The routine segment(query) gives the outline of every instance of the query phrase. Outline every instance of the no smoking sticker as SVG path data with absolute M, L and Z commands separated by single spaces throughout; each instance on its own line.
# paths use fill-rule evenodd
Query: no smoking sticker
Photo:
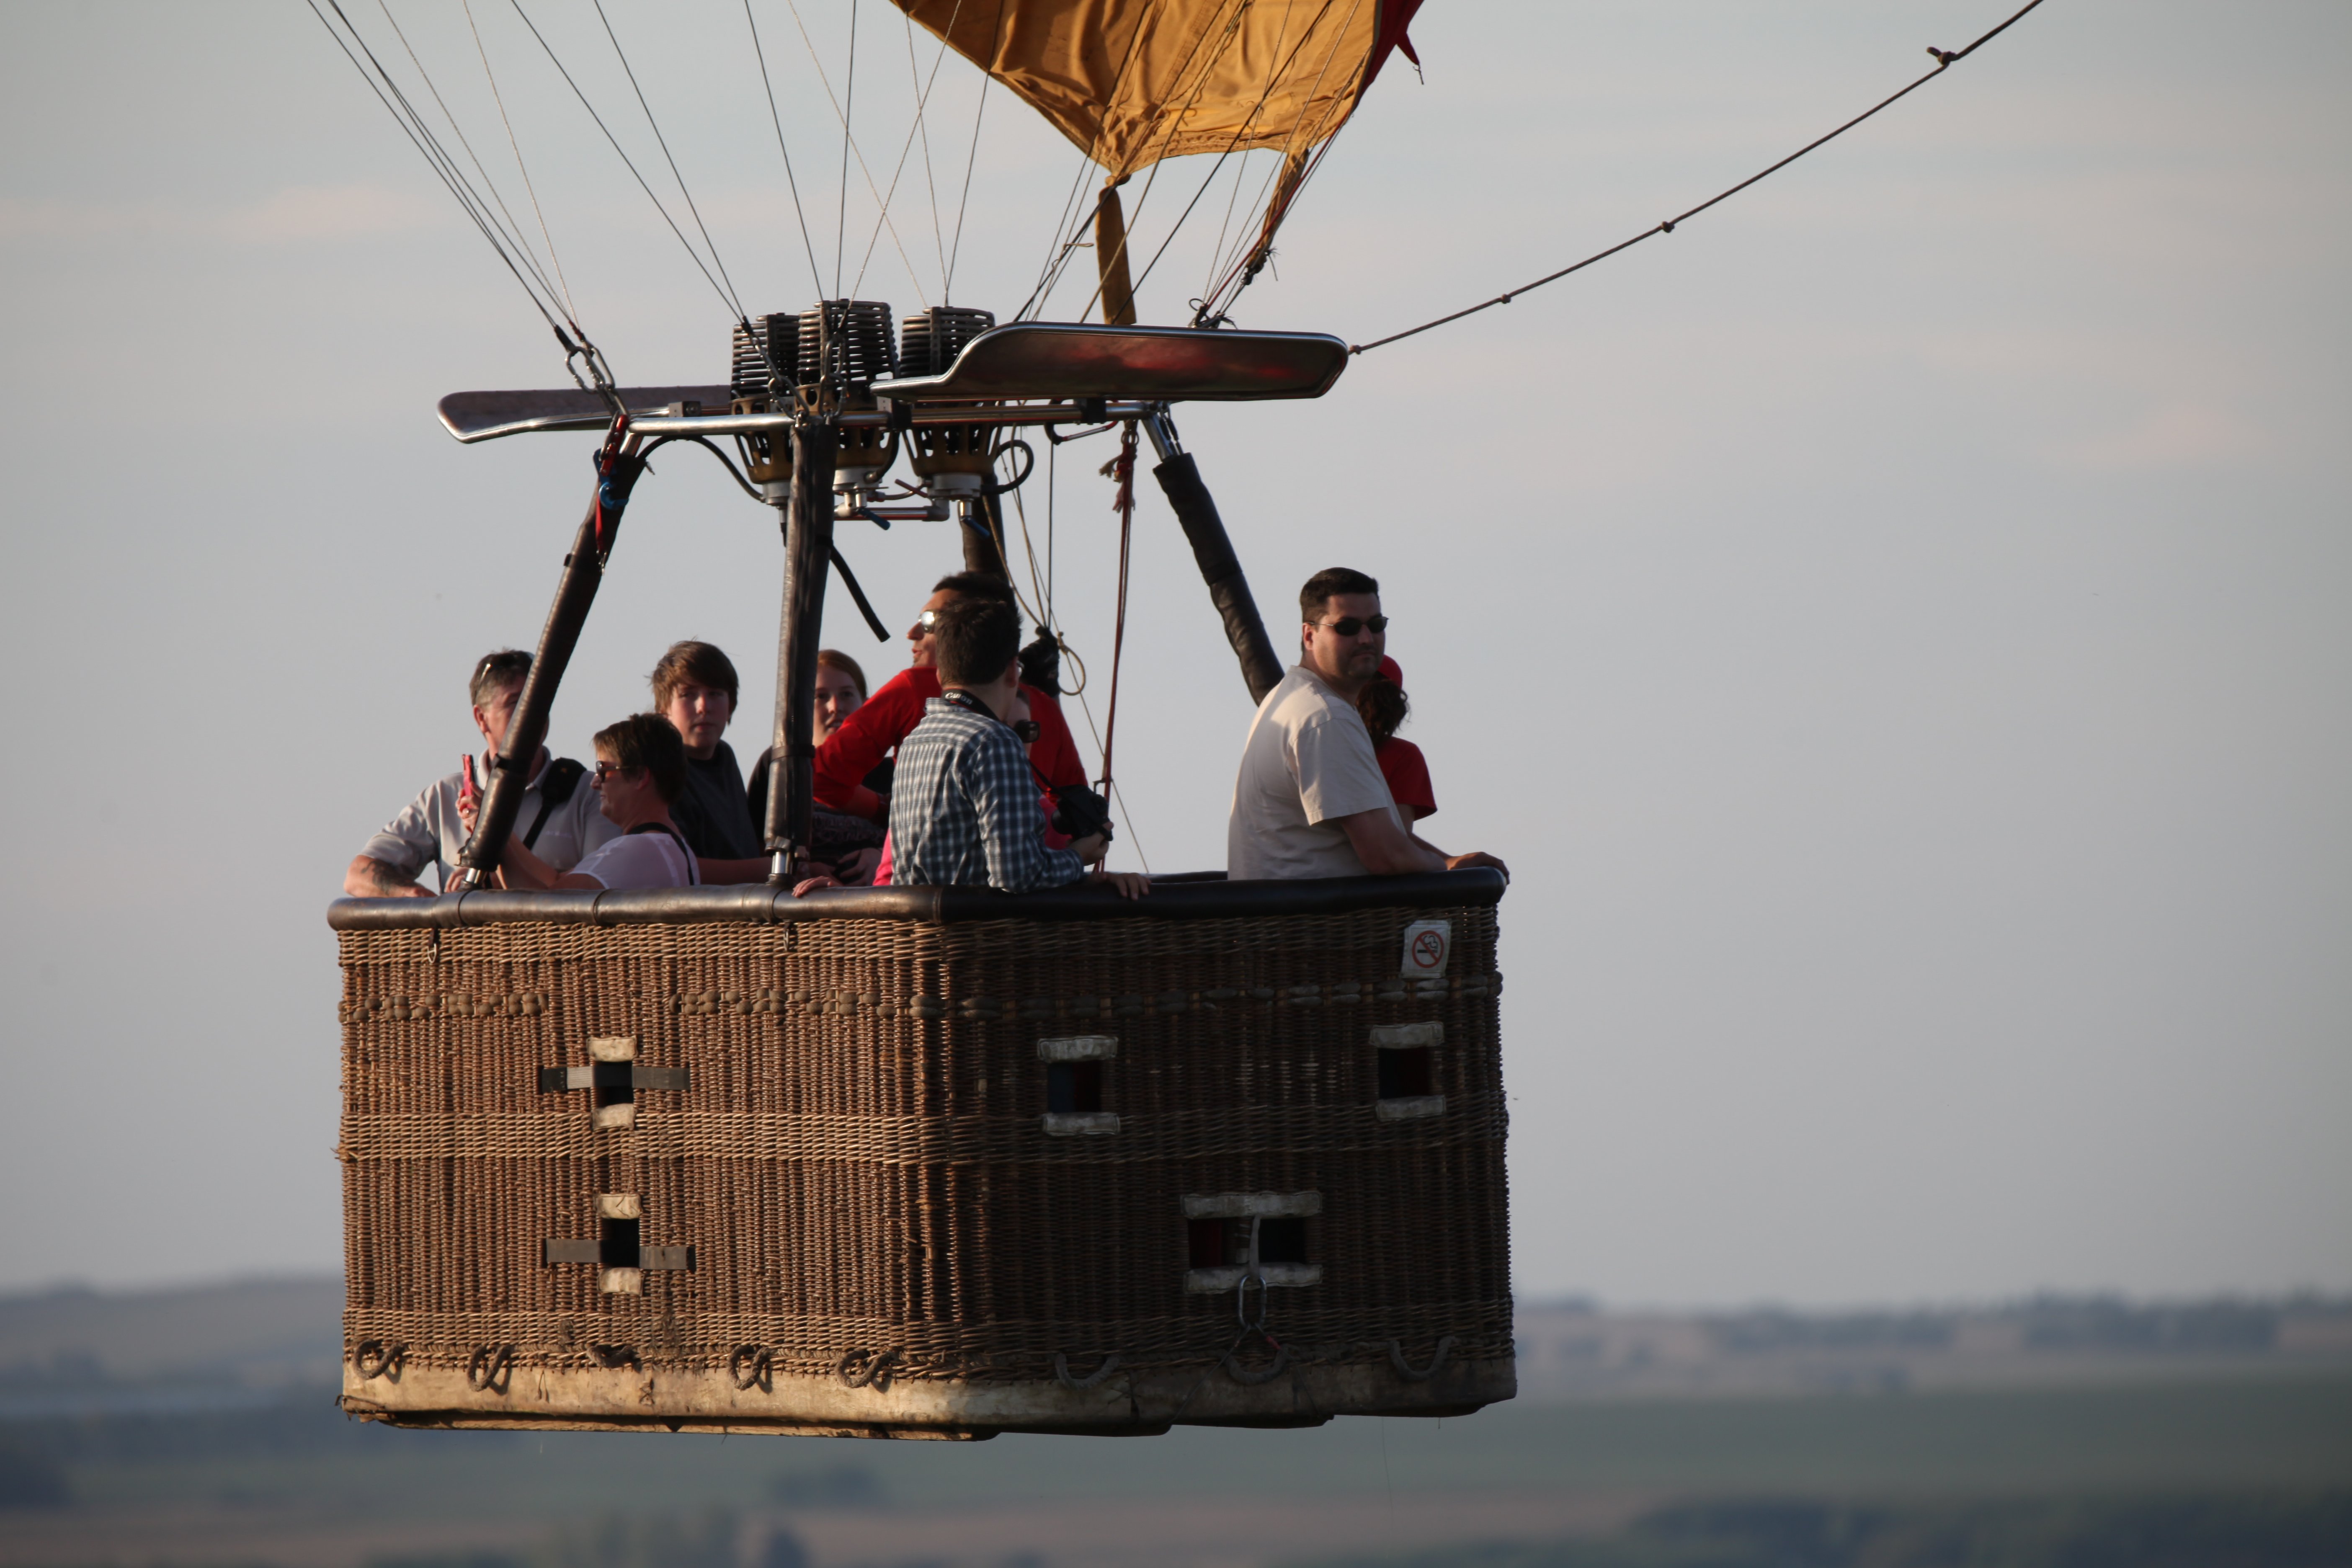
M 1401 973 L 1407 978 L 1427 978 L 1439 976 L 1444 973 L 1450 954 L 1451 925 L 1450 921 L 1423 921 L 1411 923 L 1404 929 Z

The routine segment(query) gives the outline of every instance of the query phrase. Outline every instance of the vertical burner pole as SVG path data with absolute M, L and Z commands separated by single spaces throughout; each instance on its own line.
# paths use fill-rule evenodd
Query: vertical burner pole
M 814 687 L 826 577 L 833 547 L 835 466 L 838 445 L 838 428 L 829 420 L 810 419 L 794 433 L 793 496 L 784 510 L 785 573 L 778 652 L 775 731 L 764 829 L 765 847 L 772 858 L 770 883 L 782 886 L 806 864 L 813 833 Z

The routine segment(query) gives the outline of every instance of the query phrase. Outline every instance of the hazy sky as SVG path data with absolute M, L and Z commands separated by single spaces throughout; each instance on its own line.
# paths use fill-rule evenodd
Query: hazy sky
M 1517 1275 L 1525 1289 L 1675 1304 L 1982 1297 L 2032 1289 L 2352 1289 L 2352 10 L 2059 0 L 1882 119 L 1675 233 L 1486 316 L 1363 357 L 1320 403 L 1179 411 L 1272 622 L 1310 571 L 1340 561 L 1379 574 L 1440 797 L 1436 842 L 1501 852 Z M 431 417 L 446 391 L 562 384 L 547 331 L 299 0 L 259 5 L 9 5 L 0 67 L 0 352 L 8 500 L 0 636 L 28 706 L 0 795 L 15 836 L 0 944 L 7 1104 L 0 1287 L 333 1268 L 339 1258 L 335 951 L 322 914 L 365 836 L 471 743 L 463 681 L 480 652 L 533 639 L 588 487 L 587 435 L 457 447 Z M 1369 339 L 1520 283 L 1701 200 L 1850 115 L 2005 15 L 2008 4 L 1430 4 L 1414 27 L 1427 78 L 1392 65 L 1314 184 L 1239 321 Z M 772 521 L 698 453 L 671 453 L 643 485 L 555 717 L 562 751 L 646 700 L 645 671 L 676 637 L 719 641 L 747 675 L 739 752 L 762 743 L 781 563 Z M 579 311 L 625 382 L 722 380 L 729 319 L 507 7 L 473 8 Z M 1161 870 L 1220 865 L 1233 763 L 1251 710 L 1180 533 L 1154 491 L 1140 506 L 1118 759 L 1139 847 Z M 607 7 L 734 279 L 752 310 L 799 309 L 817 295 L 738 8 L 612 0 Z M 1078 158 L 1003 93 L 988 100 L 952 297 L 1011 313 L 1035 280 Z M 857 293 L 907 309 L 938 300 L 978 80 L 950 60 L 930 102 L 931 179 L 916 153 Z M 1055 601 L 1101 700 L 1108 686 L 1114 528 L 1102 440 L 1064 453 L 1055 509 Z M 828 291 L 841 142 L 790 9 L 755 0 Z M 518 208 L 525 199 L 457 4 L 396 0 L 392 11 Z M 910 122 L 908 40 L 894 10 L 860 0 L 859 143 L 884 184 Z M 894 626 L 958 553 L 950 528 L 908 524 L 842 545 Z M 531 11 L 648 174 L 658 157 L 588 7 L 541 0 Z M 1140 292 L 1145 321 L 1180 321 L 1202 285 L 1228 186 L 1220 181 Z M 1202 174 L 1176 164 L 1137 214 L 1138 248 L 1155 244 Z M 850 0 L 800 4 L 838 90 Z M 842 285 L 857 277 L 876 209 L 853 167 Z M 826 641 L 893 670 L 836 589 Z M 1044 477 L 1024 497 L 1043 552 Z M 395 48 L 373 0 L 351 14 Z

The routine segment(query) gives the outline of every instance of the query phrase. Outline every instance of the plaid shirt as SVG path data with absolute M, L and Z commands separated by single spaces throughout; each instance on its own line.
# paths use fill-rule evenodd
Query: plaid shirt
M 940 699 L 929 699 L 922 721 L 898 744 L 890 807 L 894 884 L 984 886 L 1016 893 L 1067 884 L 1084 878 L 1085 868 L 1073 852 L 1045 846 L 1041 791 L 1023 742 L 1006 724 Z

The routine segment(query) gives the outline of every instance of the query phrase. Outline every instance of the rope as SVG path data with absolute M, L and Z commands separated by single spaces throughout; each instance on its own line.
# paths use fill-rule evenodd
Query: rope
M 902 1355 L 899 1348 L 880 1352 L 855 1350 L 845 1352 L 836 1364 L 836 1373 L 842 1383 L 848 1387 L 873 1387 L 877 1393 L 887 1391 L 890 1379 L 889 1366 Z
M 765 1392 L 772 1392 L 774 1352 L 771 1347 L 745 1345 L 737 1348 L 730 1357 L 729 1374 L 738 1392 L 748 1392 L 756 1386 Z
M 1085 692 L 1088 679 L 1084 660 L 1067 637 L 1054 604 L 1055 519 L 1058 473 L 1058 442 L 1048 444 L 1048 540 L 1045 584 L 1039 598 L 1045 614 L 1037 623 L 1053 634 L 1060 649 L 1078 669 L 1078 684 L 1064 693 L 1077 698 L 1087 727 L 1099 754 L 1104 749 L 1104 731 L 1097 723 Z M 1150 874 L 1148 854 L 1143 848 L 1119 787 L 1114 781 L 1109 784 L 1109 795 L 1144 873 Z M 1018 490 L 1013 493 L 1020 520 L 1034 586 L 1036 574 L 1036 553 L 1026 525 L 1024 504 Z
M 1426 1382 L 1433 1378 L 1445 1363 L 1456 1342 L 1454 1336 L 1447 1335 L 1437 1340 L 1431 1360 L 1425 1368 L 1413 1369 L 1406 1360 L 1400 1341 L 1392 1338 L 1386 1342 L 1391 1364 L 1400 1376 L 1409 1382 Z
M 822 273 L 815 258 L 805 216 L 781 124 L 780 117 L 750 0 L 744 0 L 746 15 L 780 149 L 787 174 L 788 182 L 812 273 L 813 283 L 820 296 L 824 293 Z
M 1116 1352 L 1106 1354 L 1094 1372 L 1082 1378 L 1073 1376 L 1069 1371 L 1066 1355 L 1057 1352 L 1053 1358 L 1056 1381 L 1063 1386 L 1076 1391 L 1083 1391 L 1098 1385 L 1121 1365 L 1122 1356 Z
M 1349 348 L 1350 355 L 1359 355 L 1483 311 L 1580 270 L 1655 236 L 1673 233 L 1678 226 L 1768 177 L 1874 115 L 1943 74 L 1952 65 L 1968 57 L 2042 4 L 2042 0 L 2031 0 L 2021 9 L 1961 50 L 1948 51 L 1929 46 L 1927 51 L 1937 62 L 1933 69 L 1850 120 L 1768 167 L 1704 202 L 1622 242 L 1517 289 L 1412 328 Z
M 1114 507 L 1120 518 L 1120 528 L 1113 658 L 1102 747 L 1103 769 L 1101 783 L 1105 789 L 1112 788 L 1115 731 L 1125 625 L 1128 608 L 1131 531 L 1134 505 L 1134 475 L 1138 437 L 1137 421 L 1125 421 L 1119 455 L 1112 465 L 1117 487 Z
M 387 1373 L 396 1373 L 407 1352 L 406 1342 L 387 1343 L 378 1340 L 362 1341 L 354 1349 L 353 1367 L 363 1380 L 370 1380 Z
M 504 1393 L 515 1363 L 517 1347 L 511 1343 L 499 1346 L 477 1347 L 468 1362 L 466 1373 L 468 1385 L 478 1391 Z

